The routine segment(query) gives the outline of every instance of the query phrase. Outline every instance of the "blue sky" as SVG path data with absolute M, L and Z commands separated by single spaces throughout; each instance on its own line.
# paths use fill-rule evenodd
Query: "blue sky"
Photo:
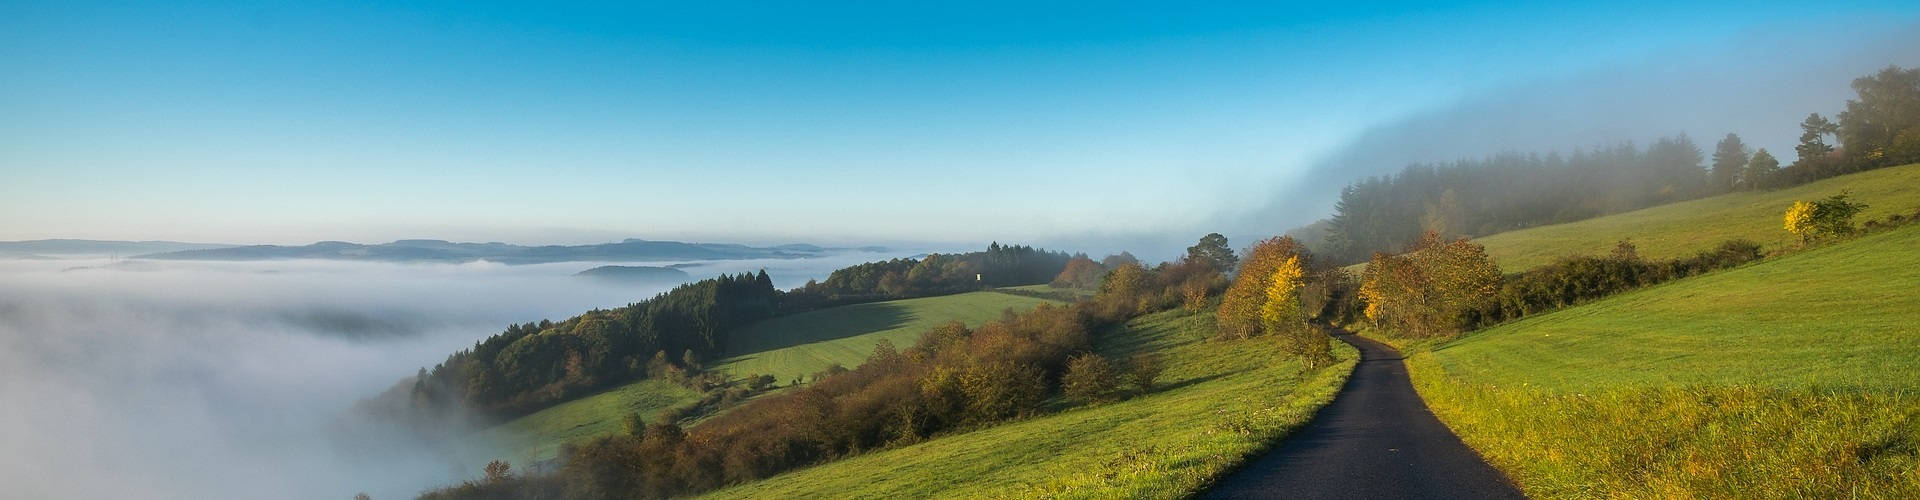
M 1217 215 L 1283 195 L 1304 166 L 1367 128 L 1515 83 L 1559 77 L 1826 18 L 1914 18 L 1920 7 L 1894 2 L 1839 5 L 1656 2 L 1611 4 L 1602 10 L 1547 4 L 1444 3 L 1291 5 L 1264 3 L 1050 5 L 906 2 L 537 6 L 480 2 L 349 4 L 8 2 L 0 6 L 0 239 L 69 237 L 295 243 L 324 239 L 372 241 L 406 237 L 572 243 L 632 237 L 767 242 L 964 242 L 1026 240 L 1053 235 L 1199 231 Z

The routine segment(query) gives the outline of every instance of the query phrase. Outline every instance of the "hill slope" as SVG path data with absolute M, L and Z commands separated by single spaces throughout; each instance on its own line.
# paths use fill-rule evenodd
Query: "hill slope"
M 952 295 L 851 305 L 774 318 L 748 326 L 734 333 L 730 351 L 744 353 L 714 362 L 713 367 L 738 376 L 773 374 L 779 383 L 786 384 L 794 378 L 819 372 L 836 363 L 846 367 L 853 367 L 864 361 L 879 341 L 885 339 L 900 347 L 912 345 L 924 331 L 951 321 L 977 325 L 999 317 L 1007 310 L 1026 310 L 1051 300 L 984 291 Z
M 1417 385 L 1441 419 L 1535 496 L 1722 497 L 1768 492 L 1785 497 L 1920 496 L 1920 376 L 1920 265 L 1920 224 L 1911 226 L 1736 269 L 1637 291 L 1491 328 L 1415 356 L 1409 364 Z
M 1768 251 L 1791 242 L 1791 235 L 1781 230 L 1782 212 L 1796 200 L 1815 200 L 1845 191 L 1850 192 L 1854 201 L 1867 203 L 1870 207 L 1858 217 L 1860 221 L 1882 218 L 1891 214 L 1913 214 L 1920 204 L 1920 164 L 1881 169 L 1841 176 L 1776 191 L 1740 192 L 1659 206 L 1570 223 L 1537 227 L 1475 238 L 1506 272 L 1524 271 L 1567 255 L 1606 253 L 1621 239 L 1632 239 L 1643 258 L 1664 259 L 1685 256 L 1735 237 L 1759 242 Z
M 900 498 L 953 497 L 1006 498 L 1048 496 L 1115 498 L 1174 497 L 1192 493 L 1216 476 L 1307 421 L 1316 409 L 1330 401 L 1353 366 L 1355 351 L 1338 343 L 1338 365 L 1306 374 L 1268 338 L 1234 341 L 1212 341 L 1211 314 L 1192 315 L 1170 311 L 1146 316 L 1098 336 L 1099 350 L 1113 358 L 1140 352 L 1160 352 L 1167 365 L 1158 390 L 1142 396 L 935 439 L 914 445 L 855 457 L 716 492 L 716 498 Z
M 949 321 L 960 321 L 974 326 L 1000 317 L 1005 310 L 1027 310 L 1049 300 L 991 292 L 972 293 L 852 305 L 769 319 L 737 332 L 735 351 L 746 353 L 715 362 L 713 368 L 738 376 L 773 374 L 782 385 L 797 377 L 821 371 L 836 363 L 851 367 L 863 362 L 882 338 L 901 346 L 911 345 L 922 332 Z M 644 380 L 547 408 L 477 433 L 475 440 L 507 453 L 505 457 L 518 465 L 553 458 L 562 444 L 620 431 L 621 419 L 630 412 L 637 412 L 650 422 L 660 410 L 687 405 L 700 399 L 698 392 L 662 381 Z

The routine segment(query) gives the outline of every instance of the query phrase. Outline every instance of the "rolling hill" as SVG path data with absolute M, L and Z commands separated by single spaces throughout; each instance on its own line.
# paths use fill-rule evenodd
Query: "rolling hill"
M 988 291 L 844 306 L 773 318 L 742 329 L 734 335 L 738 355 L 716 361 L 712 368 L 737 376 L 772 374 L 782 386 L 799 377 L 819 372 L 836 363 L 851 367 L 863 362 L 882 338 L 901 346 L 911 345 L 922 332 L 949 321 L 960 321 L 973 326 L 1001 316 L 1004 311 L 1026 309 L 1052 301 Z M 551 407 L 484 430 L 475 439 L 505 453 L 514 463 L 527 463 L 552 458 L 564 443 L 620 431 L 621 419 L 630 412 L 637 412 L 650 421 L 661 410 L 685 405 L 701 399 L 692 389 L 660 381 L 644 380 Z
M 1718 497 L 1754 495 L 1788 497 L 1920 497 L 1920 364 L 1920 224 L 1907 226 L 1734 269 L 1644 289 L 1490 328 L 1413 356 L 1408 363 L 1416 384 L 1437 415 L 1535 497 Z M 1654 214 L 1719 213 L 1708 217 L 1727 223 L 1700 231 L 1748 235 L 1737 215 L 1793 196 L 1808 198 L 1853 185 L 1867 202 L 1895 206 L 1916 196 L 1889 190 L 1868 192 L 1866 181 L 1910 180 L 1920 169 L 1910 166 L 1834 179 L 1775 196 L 1737 195 L 1730 199 L 1692 201 L 1694 210 L 1662 207 Z M 1514 254 L 1522 243 L 1543 241 L 1538 234 L 1505 239 L 1510 255 L 1547 255 L 1537 248 Z M 1650 237 L 1642 248 L 1681 248 Z M 1654 223 L 1651 228 L 1682 228 L 1678 223 Z

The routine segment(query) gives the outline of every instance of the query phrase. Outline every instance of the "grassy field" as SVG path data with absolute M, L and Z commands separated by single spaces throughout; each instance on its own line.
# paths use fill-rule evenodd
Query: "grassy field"
M 797 377 L 818 372 L 837 362 L 850 368 L 864 361 L 881 338 L 903 347 L 913 344 L 921 333 L 947 321 L 960 321 L 973 325 L 999 318 L 1004 310 L 1026 310 L 1048 300 L 993 292 L 973 293 L 853 305 L 770 319 L 735 333 L 737 351 L 749 353 L 717 361 L 714 368 L 739 376 L 774 373 L 782 385 Z M 619 431 L 623 416 L 636 411 L 649 421 L 662 409 L 686 405 L 699 400 L 699 395 L 689 388 L 650 379 L 619 387 L 597 394 L 561 404 L 479 432 L 474 441 L 506 452 L 505 457 L 517 465 L 554 457 L 562 444 Z
M 1513 322 L 1414 355 L 1408 363 L 1415 383 L 1434 411 L 1468 442 L 1537 497 L 1780 497 L 1920 497 L 1920 264 L 1920 226 L 1910 226 L 1715 274 L 1683 280 Z M 1906 167 L 1889 175 L 1913 175 L 1920 170 Z
M 1167 365 L 1159 390 L 1123 401 L 1079 408 L 835 462 L 716 492 L 711 497 L 793 498 L 1060 497 L 1103 498 L 1161 498 L 1182 496 L 1198 490 L 1212 479 L 1306 422 L 1315 409 L 1332 400 L 1358 355 L 1342 343 L 1336 352 L 1342 361 L 1336 366 L 1307 373 L 1281 355 L 1269 337 L 1242 341 L 1210 341 L 1211 314 L 1191 315 L 1173 311 L 1147 316 L 1099 337 L 1102 354 L 1118 357 L 1146 351 L 1162 353 Z
M 1836 177 L 1777 191 L 1742 192 L 1671 204 L 1575 222 L 1506 232 L 1476 239 L 1506 272 L 1525 271 L 1566 255 L 1599 254 L 1609 251 L 1619 240 L 1630 237 L 1643 257 L 1661 259 L 1685 256 L 1732 238 L 1751 239 L 1770 251 L 1792 242 L 1790 235 L 1781 229 L 1783 212 L 1796 200 L 1812 201 L 1848 190 L 1854 200 L 1871 206 L 1858 217 L 1860 222 L 1893 214 L 1913 214 L 1920 204 L 1920 165 L 1908 165 Z
M 880 340 L 886 339 L 903 348 L 911 345 L 927 330 L 950 321 L 960 321 L 974 326 L 999 317 L 1007 310 L 1023 311 L 1050 300 L 992 292 L 974 292 L 954 295 L 852 305 L 775 318 L 752 325 L 733 334 L 732 351 L 746 353 L 717 361 L 713 367 L 738 376 L 773 374 L 782 385 L 798 376 L 811 375 L 837 363 L 850 368 L 862 363 Z
M 698 393 L 686 387 L 663 381 L 647 380 L 619 387 L 591 396 L 563 403 L 488 429 L 477 434 L 473 441 L 506 451 L 503 457 L 517 466 L 553 458 L 562 444 L 621 431 L 622 417 L 631 412 L 637 412 L 649 419 L 663 409 L 689 404 L 700 399 Z

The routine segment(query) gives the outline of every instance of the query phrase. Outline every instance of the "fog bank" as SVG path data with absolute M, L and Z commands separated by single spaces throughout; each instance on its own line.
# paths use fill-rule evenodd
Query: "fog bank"
M 1216 222 L 1240 234 L 1273 235 L 1329 215 L 1341 187 L 1362 177 L 1394 173 L 1411 163 L 1433 163 L 1488 156 L 1505 151 L 1567 153 L 1575 149 L 1632 141 L 1643 146 L 1654 138 L 1684 132 L 1710 154 L 1713 143 L 1729 132 L 1740 134 L 1749 146 L 1766 148 L 1785 162 L 1791 162 L 1801 120 L 1814 111 L 1832 117 L 1853 94 L 1850 81 L 1889 65 L 1920 66 L 1920 25 L 1911 20 L 1850 20 L 1810 23 L 1751 33 L 1715 46 L 1677 47 L 1636 60 L 1557 79 L 1518 83 L 1471 96 L 1456 103 L 1370 128 L 1330 154 L 1308 162 L 1310 168 L 1278 185 L 1268 206 L 1245 212 L 1230 211 Z
M 613 307 L 644 299 L 666 288 L 617 286 L 569 276 L 598 263 L 509 266 L 480 262 L 465 264 L 395 264 L 333 261 L 169 262 L 82 260 L 0 260 L 0 423 L 0 454 L 11 458 L 0 474 L 10 496 L 27 498 L 348 498 L 362 490 L 378 498 L 409 498 L 427 488 L 477 476 L 490 452 L 464 447 L 428 446 L 377 429 L 349 426 L 343 416 L 355 404 L 511 323 L 563 318 L 597 307 Z M 842 266 L 893 255 L 845 254 L 819 259 L 680 263 L 695 279 L 766 268 L 780 287 L 792 287 Z

